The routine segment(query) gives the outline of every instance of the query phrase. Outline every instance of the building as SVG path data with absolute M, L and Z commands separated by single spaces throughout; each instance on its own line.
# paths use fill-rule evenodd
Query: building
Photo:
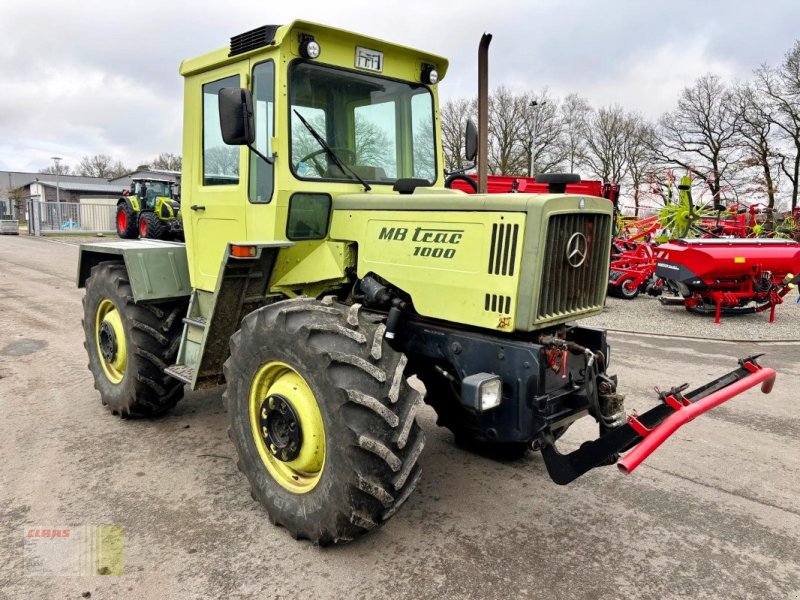
M 174 171 L 140 170 L 119 177 L 110 179 L 93 177 L 69 175 L 59 175 L 43 173 L 0 171 L 0 215 L 10 214 L 17 218 L 25 218 L 24 213 L 29 200 L 34 200 L 51 202 L 82 203 L 115 204 L 124 189 L 129 189 L 132 178 L 147 177 L 170 180 L 179 185 L 181 173 Z

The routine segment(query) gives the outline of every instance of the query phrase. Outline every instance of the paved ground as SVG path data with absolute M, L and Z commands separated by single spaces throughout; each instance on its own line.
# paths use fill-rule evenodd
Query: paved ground
M 686 341 L 625 334 L 613 334 L 612 368 L 618 373 L 632 409 L 642 410 L 651 403 L 651 386 L 703 381 L 732 367 L 735 357 L 752 352 L 769 352 L 764 361 L 780 370 L 779 382 L 771 396 L 751 392 L 687 426 L 633 475 L 625 478 L 613 469 L 598 470 L 563 488 L 548 481 L 540 456 L 533 454 L 516 463 L 497 463 L 455 449 L 447 432 L 436 428 L 429 409 L 420 418 L 428 437 L 420 488 L 388 526 L 348 546 L 323 550 L 297 541 L 268 523 L 235 467 L 219 389 L 189 394 L 170 416 L 154 421 L 121 422 L 104 411 L 92 386 L 82 346 L 80 292 L 72 287 L 77 248 L 34 239 L 1 237 L 0 242 L 0 414 L 0 598 L 79 598 L 86 591 L 94 598 L 482 598 L 529 597 L 581 599 L 655 598 L 800 598 L 800 421 L 796 409 L 800 343 L 735 344 L 707 341 Z M 26 577 L 22 549 L 23 532 L 34 525 L 73 526 L 119 523 L 127 529 L 124 577 Z M 569 430 L 564 444 L 574 446 L 594 431 L 588 422 Z

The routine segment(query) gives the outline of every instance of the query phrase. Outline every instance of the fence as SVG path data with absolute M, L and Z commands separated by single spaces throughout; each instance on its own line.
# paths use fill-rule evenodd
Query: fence
M 88 203 L 47 202 L 34 200 L 29 200 L 28 205 L 28 230 L 31 235 L 37 235 L 57 233 L 115 233 L 116 206 L 112 204 Z

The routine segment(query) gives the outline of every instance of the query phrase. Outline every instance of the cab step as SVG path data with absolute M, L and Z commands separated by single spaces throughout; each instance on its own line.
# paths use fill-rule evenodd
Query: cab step
M 164 372 L 168 375 L 178 380 L 191 385 L 193 382 L 194 370 L 191 366 L 178 364 L 165 368 Z

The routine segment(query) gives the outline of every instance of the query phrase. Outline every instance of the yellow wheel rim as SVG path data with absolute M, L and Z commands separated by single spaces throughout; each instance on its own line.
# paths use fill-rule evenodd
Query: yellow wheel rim
M 322 475 L 325 459 L 325 433 L 321 414 L 315 396 L 304 379 L 296 370 L 282 362 L 271 362 L 262 366 L 257 372 L 251 385 L 249 397 L 249 415 L 253 440 L 263 463 L 270 475 L 283 487 L 293 493 L 307 493 L 316 486 Z
M 124 377 L 127 361 L 127 352 L 126 341 L 120 313 L 110 300 L 104 298 L 98 306 L 95 322 L 95 339 L 99 358 L 107 378 L 114 384 L 119 384 Z

